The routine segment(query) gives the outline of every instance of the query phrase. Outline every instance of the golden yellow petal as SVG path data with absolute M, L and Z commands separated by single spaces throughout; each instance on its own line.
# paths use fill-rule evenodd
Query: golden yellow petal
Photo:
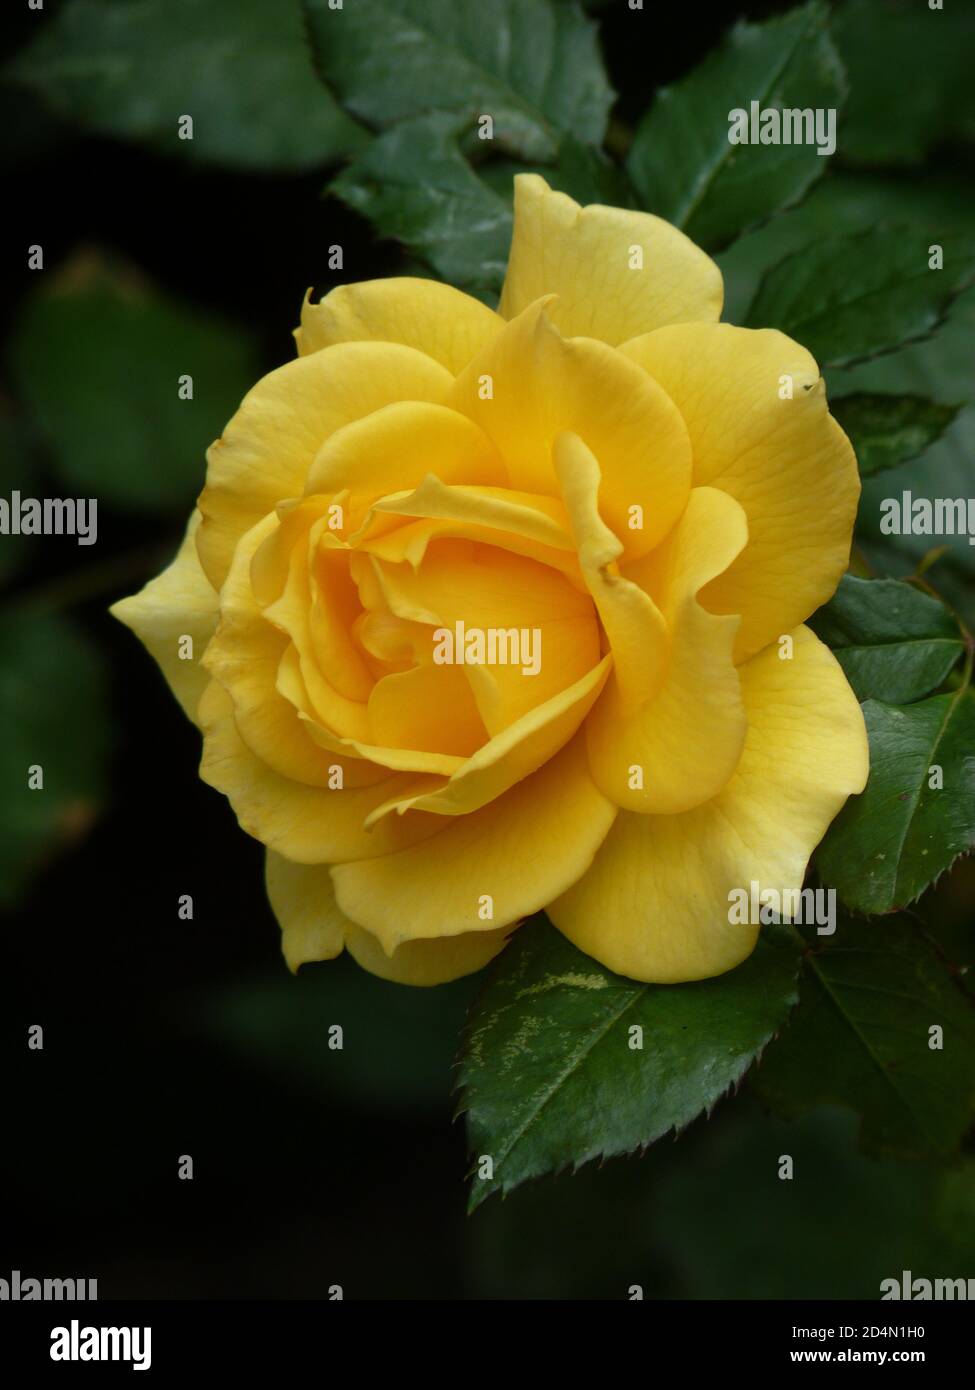
M 679 230 L 652 214 L 594 204 L 583 208 L 564 193 L 554 192 L 538 174 L 520 174 L 515 179 L 515 226 L 500 311 L 505 318 L 514 318 L 542 295 L 555 294 L 559 298 L 550 311 L 553 320 L 566 336 L 586 335 L 615 346 L 629 338 L 664 325 L 689 321 L 717 321 L 723 304 L 723 279 L 717 265 Z

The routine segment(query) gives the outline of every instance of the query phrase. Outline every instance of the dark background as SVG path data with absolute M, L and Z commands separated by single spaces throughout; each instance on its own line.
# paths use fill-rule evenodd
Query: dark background
M 51 594 L 101 651 L 112 728 L 109 776 L 99 803 L 76 808 L 5 921 L 0 1007 L 4 1132 L 0 1189 L 0 1276 L 98 1277 L 100 1298 L 323 1297 L 338 1282 L 348 1298 L 621 1297 L 637 1282 L 649 1297 L 875 1297 L 880 1277 L 934 1258 L 947 1274 L 956 1224 L 952 1193 L 934 1170 L 860 1158 L 852 1115 L 822 1111 L 792 1125 L 770 1119 L 747 1094 L 649 1155 L 533 1185 L 466 1218 L 464 1126 L 452 1122 L 451 1065 L 459 1025 L 477 981 L 414 992 L 367 977 L 344 960 L 288 976 L 262 885 L 263 849 L 242 833 L 223 799 L 197 780 L 198 739 L 139 643 L 106 614 L 107 603 L 141 585 L 177 545 L 184 518 L 101 506 L 94 550 L 39 537 L 3 604 Z M 25 267 L 24 246 L 43 242 L 48 272 L 91 245 L 119 255 L 164 288 L 257 335 L 264 371 L 287 359 L 303 290 L 396 272 L 402 253 L 321 192 L 326 171 L 284 178 L 197 168 L 49 123 L 27 95 L 6 93 L 2 101 L 9 141 L 3 179 L 10 246 L 5 262 L 2 334 L 6 342 L 37 279 Z M 606 58 L 624 122 L 637 120 L 655 87 L 679 77 L 706 53 L 735 15 L 764 16 L 787 4 L 677 5 L 649 3 L 639 42 L 624 5 L 600 8 Z M 47 18 L 16 12 L 6 16 L 11 50 Z M 972 891 L 946 888 L 938 910 L 961 919 Z M 344 273 L 329 278 L 323 249 L 336 242 L 347 248 Z M 802 1183 L 778 1182 L 777 1155 L 794 1154 Z M 345 1050 L 327 1049 L 327 1026 L 344 1025 Z M 44 1051 L 27 1050 L 27 1027 L 44 1026 Z M 178 921 L 177 899 L 193 896 L 194 920 Z M 177 1180 L 178 1158 L 193 1157 L 194 1181 Z M 2 390 L 5 411 L 17 395 L 9 376 Z

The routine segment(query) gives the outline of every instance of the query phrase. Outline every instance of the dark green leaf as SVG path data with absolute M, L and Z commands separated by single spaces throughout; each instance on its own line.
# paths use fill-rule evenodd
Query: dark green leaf
M 681 227 L 705 249 L 720 249 L 748 227 L 797 202 L 827 167 L 828 157 L 819 154 L 817 144 L 731 144 L 729 112 L 749 109 L 753 99 L 764 109 L 839 109 L 847 92 L 842 66 L 828 33 L 828 8 L 816 1 L 763 24 L 737 24 L 722 46 L 676 86 L 661 90 L 637 131 L 626 165 L 644 207 Z
M 789 929 L 768 929 L 749 961 L 719 978 L 692 984 L 648 986 L 614 975 L 583 954 L 543 919 L 520 929 L 494 966 L 465 1033 L 460 1076 L 472 1154 L 493 1158 L 493 1177 L 473 1179 L 472 1210 L 493 1191 L 506 1192 L 524 1180 L 602 1157 L 630 1152 L 690 1123 L 735 1085 L 781 1024 L 795 998 L 796 945 Z M 643 1050 L 629 1046 L 634 1025 L 643 1028 Z
M 329 7 L 328 0 L 304 0 L 309 30 L 321 70 L 350 112 L 380 129 L 437 108 L 458 115 L 470 125 L 481 115 L 492 116 L 494 140 L 500 148 L 528 159 L 554 159 L 562 132 L 569 131 L 585 143 L 601 143 L 613 94 L 601 63 L 595 26 L 572 0 L 495 0 L 487 9 L 480 0 L 350 0 L 340 10 Z
M 921 557 L 934 545 L 947 548 L 938 563 L 934 583 L 971 627 L 975 625 L 975 550 L 964 533 L 939 537 L 920 535 L 887 535 L 880 532 L 883 500 L 909 489 L 915 498 L 942 499 L 972 496 L 972 458 L 975 454 L 975 406 L 970 404 L 960 412 L 951 428 L 920 458 L 891 473 L 865 478 L 857 526 L 858 543 L 877 571 L 896 575 L 912 573 Z M 971 370 L 971 341 L 975 326 L 975 289 L 969 289 L 953 304 L 947 322 L 931 339 L 834 375 L 834 381 L 842 375 L 844 388 L 871 391 L 921 391 L 926 396 L 945 403 L 975 398 L 975 378 Z
M 822 365 L 843 365 L 883 353 L 928 335 L 942 322 L 953 300 L 975 278 L 975 247 L 970 237 L 958 234 L 922 234 L 911 228 L 879 227 L 851 236 L 827 238 L 790 255 L 764 275 L 746 319 L 747 326 L 778 328 L 804 345 Z M 942 269 L 931 269 L 929 244 L 943 246 L 944 261 Z
M 902 707 L 869 699 L 863 706 L 870 742 L 870 775 L 865 791 L 848 802 L 830 828 L 816 856 L 823 882 L 835 887 L 842 901 L 857 912 L 886 913 L 912 903 L 957 857 L 975 847 L 975 696 L 969 688 L 963 688 Z
M 507 205 L 512 205 L 514 178 L 522 172 L 541 173 L 553 189 L 567 194 L 583 205 L 597 203 L 614 207 L 634 208 L 636 204 L 636 195 L 621 167 L 598 149 L 581 143 L 571 136 L 566 136 L 561 143 L 556 163 L 542 166 L 509 159 L 493 159 L 477 164 L 477 174 Z
M 581 143 L 567 135 L 562 142 L 556 164 L 542 166 L 509 159 L 492 159 L 476 165 L 479 178 L 510 206 L 513 198 L 514 178 L 524 172 L 540 173 L 554 190 L 565 193 L 583 205 L 598 203 L 615 207 L 635 208 L 635 193 L 623 170 L 600 150 Z
M 919 396 L 858 393 L 831 401 L 831 412 L 850 438 L 856 452 L 861 476 L 869 476 L 917 457 L 939 438 L 953 421 L 961 406 L 941 404 Z
M 54 285 L 41 287 L 27 303 L 11 344 L 12 368 L 23 400 L 52 447 L 54 466 L 61 481 L 77 493 L 124 507 L 185 510 L 202 485 L 206 452 L 259 374 L 253 343 L 245 333 L 177 301 L 163 297 L 130 274 L 109 273 L 102 265 L 85 261 L 62 275 Z M 193 378 L 193 399 L 179 399 L 179 381 L 185 375 Z
M 827 174 L 811 190 L 799 206 L 786 211 L 736 241 L 717 257 L 725 282 L 725 320 L 741 323 L 764 273 L 790 253 L 799 251 L 822 238 L 859 232 L 901 219 L 907 206 L 919 225 L 933 226 L 943 231 L 968 232 L 975 221 L 975 194 L 970 181 L 937 169 L 910 177 L 863 171 L 846 171 L 830 160 Z M 908 382 L 891 389 L 917 390 L 917 383 Z M 948 399 L 962 399 L 966 391 L 954 391 Z M 940 392 L 925 390 L 925 394 L 941 396 Z
M 635 192 L 623 169 L 599 150 L 583 144 L 569 134 L 562 140 L 556 165 L 540 170 L 552 188 L 565 193 L 583 205 L 595 203 L 617 207 L 635 207 L 637 203 Z
M 0 805 L 0 902 L 9 903 L 53 849 L 82 835 L 92 823 L 102 792 L 107 694 L 98 653 L 76 627 L 61 618 L 24 609 L 0 617 Z M 42 769 L 43 787 L 29 788 L 29 769 Z M 51 538 L 33 537 L 34 545 L 56 544 Z
M 844 159 L 870 165 L 905 165 L 921 163 L 928 151 L 951 136 L 975 138 L 975 107 L 971 77 L 971 56 L 975 42 L 975 13 L 969 5 L 947 3 L 941 11 L 911 0 L 848 0 L 836 9 L 834 35 L 850 77 L 851 99 L 840 129 L 839 149 Z M 909 74 L 909 97 L 905 97 L 905 74 Z
M 330 187 L 339 198 L 371 220 L 382 236 L 397 239 L 430 264 L 445 281 L 468 289 L 498 290 L 503 282 L 511 239 L 512 217 L 511 204 L 492 190 L 474 171 L 459 152 L 457 118 L 437 112 L 403 122 L 374 140 L 366 152 L 351 162 Z
M 111 0 L 71 0 L 7 69 L 8 76 L 40 93 L 57 113 L 80 122 L 98 134 L 145 143 L 162 153 L 249 169 L 307 169 L 334 162 L 365 143 L 366 134 L 343 112 L 316 76 L 296 0 L 145 0 L 121 4 Z M 193 140 L 178 138 L 178 121 L 187 114 L 193 121 Z
M 972 1000 L 959 986 L 953 972 L 916 925 L 904 920 L 857 924 L 841 919 L 835 939 L 804 957 L 800 1005 L 783 1034 L 753 1074 L 751 1083 L 767 1101 L 786 1114 L 797 1114 L 817 1104 L 841 1104 L 861 1115 L 861 1145 L 870 1152 L 917 1156 L 943 1155 L 955 1150 L 972 1122 L 975 1096 L 975 1012 Z M 943 1029 L 943 1048 L 931 1048 L 931 1027 Z
M 810 626 L 835 654 L 859 700 L 877 699 L 900 705 L 920 698 L 941 684 L 965 648 L 956 622 L 941 602 L 909 584 L 894 580 L 867 580 L 845 575 L 833 599 L 810 619 Z

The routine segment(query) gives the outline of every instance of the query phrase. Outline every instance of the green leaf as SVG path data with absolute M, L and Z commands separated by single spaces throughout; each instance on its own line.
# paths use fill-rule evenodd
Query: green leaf
M 684 229 L 694 241 L 709 250 L 721 249 L 747 228 L 761 222 L 780 209 L 796 203 L 827 168 L 828 158 L 819 154 L 817 144 L 731 144 L 729 112 L 750 109 L 750 101 L 758 101 L 762 109 L 840 109 L 847 91 L 842 65 L 829 36 L 827 7 L 817 0 L 763 24 L 738 23 L 721 46 L 677 85 L 661 90 L 638 128 L 626 165 L 644 207 Z
M 105 717 L 107 694 L 99 653 L 77 627 L 60 617 L 22 609 L 0 615 L 0 787 L 0 902 L 9 905 L 54 850 L 85 833 L 94 819 L 103 791 L 106 740 Z M 40 766 L 44 786 L 29 788 L 29 769 Z
M 832 600 L 816 613 L 809 624 L 835 654 L 859 700 L 878 699 L 901 705 L 920 698 L 941 684 L 965 648 L 957 623 L 941 602 L 909 584 L 894 580 L 868 580 L 846 575 Z
M 916 458 L 938 439 L 951 424 L 962 407 L 958 405 L 944 405 L 916 395 L 893 395 L 874 393 L 857 393 L 830 401 L 831 413 L 849 436 L 856 452 L 861 476 L 868 476 Z
M 837 8 L 833 23 L 835 39 L 849 73 L 851 88 L 849 105 L 840 129 L 839 149 L 844 160 L 862 164 L 900 166 L 921 163 L 927 153 L 949 137 L 975 138 L 975 106 L 972 99 L 971 54 L 975 45 L 975 13 L 969 5 L 948 3 L 939 12 L 910 0 L 849 0 Z M 905 72 L 910 74 L 910 99 L 905 100 Z
M 748 961 L 720 978 L 691 984 L 648 986 L 615 975 L 578 950 L 543 918 L 521 929 L 493 967 L 469 1021 L 460 1058 L 461 1111 L 467 1111 L 469 1142 L 475 1161 L 486 1154 L 493 1159 L 493 1177 L 475 1177 L 470 1205 L 473 1210 L 493 1191 L 507 1192 L 523 1180 L 649 1145 L 672 1129 L 681 1130 L 735 1085 L 781 1024 L 795 999 L 796 941 L 789 929 L 769 929 Z M 643 1028 L 643 1050 L 629 1046 L 634 1024 Z
M 581 142 L 600 144 L 613 96 L 600 57 L 595 24 L 570 0 L 494 0 L 487 10 L 480 0 L 349 0 L 340 10 L 329 7 L 328 0 L 304 0 L 309 32 L 323 74 L 349 111 L 375 127 L 384 128 L 435 109 L 460 115 L 469 125 L 483 114 L 493 117 L 493 139 L 497 147 L 531 160 L 554 159 L 562 132 L 572 132 Z
M 951 865 L 955 857 L 975 847 L 975 694 L 965 685 L 958 690 L 901 707 L 869 699 L 863 706 L 870 743 L 870 776 L 864 793 L 848 801 L 830 828 L 817 853 L 818 869 L 825 883 L 835 887 L 842 901 L 859 913 L 886 913 L 910 904 Z
M 458 118 L 437 111 L 402 123 L 375 139 L 363 154 L 352 161 L 331 185 L 331 192 L 372 222 L 382 236 L 397 239 L 430 264 L 440 277 L 452 284 L 475 290 L 499 290 L 504 278 L 512 230 L 512 206 L 480 179 L 460 153 Z
M 10 350 L 12 369 L 21 397 L 53 451 L 53 463 L 59 480 L 78 494 L 130 509 L 187 509 L 202 486 L 206 452 L 259 374 L 257 355 L 248 334 L 152 289 L 130 272 L 110 271 L 101 263 L 83 259 L 31 296 L 17 325 Z M 179 385 L 181 376 L 193 377 L 193 399 L 179 399 Z
M 934 225 L 941 231 L 969 232 L 975 218 L 975 194 L 968 179 L 936 170 L 911 176 L 844 170 L 831 160 L 826 174 L 796 208 L 789 209 L 738 240 L 717 258 L 725 281 L 725 308 L 722 317 L 732 323 L 741 323 L 764 273 L 791 252 L 799 251 L 822 238 L 865 231 L 880 224 L 896 223 L 908 205 L 918 225 Z M 907 383 L 898 389 L 917 390 L 917 383 Z M 963 399 L 965 392 L 953 392 L 954 399 Z
M 624 170 L 600 150 L 584 144 L 568 134 L 561 143 L 556 165 L 540 170 L 552 188 L 565 193 L 583 205 L 595 203 L 617 207 L 633 208 L 637 206 L 636 194 Z
M 790 1116 L 820 1104 L 848 1106 L 861 1116 L 860 1145 L 869 1152 L 918 1157 L 940 1156 L 955 1151 L 972 1122 L 975 1096 L 975 1008 L 947 965 L 916 924 L 903 920 L 856 924 L 841 919 L 834 940 L 804 957 L 800 1004 L 783 1034 L 752 1076 L 751 1084 L 768 1103 Z M 943 1029 L 943 1049 L 929 1047 L 933 1026 Z
M 59 115 L 78 121 L 96 134 L 144 143 L 163 154 L 246 169 L 303 170 L 334 162 L 365 143 L 367 136 L 340 108 L 316 76 L 296 0 L 150 0 L 118 4 L 115 0 L 70 0 L 6 69 L 7 76 L 39 93 Z M 193 139 L 178 138 L 178 122 L 185 115 L 193 117 Z
M 828 238 L 791 254 L 765 274 L 746 317 L 746 326 L 779 329 L 804 345 L 822 365 L 845 365 L 882 353 L 930 335 L 943 321 L 952 302 L 975 279 L 975 248 L 969 236 L 951 233 L 923 234 L 911 228 L 878 227 L 850 236 Z M 929 243 L 943 246 L 943 269 L 929 268 Z

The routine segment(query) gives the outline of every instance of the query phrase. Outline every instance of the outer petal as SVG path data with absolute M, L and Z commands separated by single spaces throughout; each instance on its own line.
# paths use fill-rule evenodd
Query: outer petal
M 387 955 L 376 936 L 351 924 L 347 930 L 346 946 L 359 965 L 378 977 L 398 983 L 420 986 L 434 986 L 474 973 L 482 968 L 503 949 L 513 930 L 511 926 L 492 931 L 472 932 L 440 939 L 421 939 L 403 942 L 391 955 Z
M 342 952 L 349 923 L 337 907 L 328 867 L 296 864 L 269 850 L 265 862 L 265 883 L 269 901 L 282 931 L 282 950 L 289 968 L 293 972 L 307 962 L 331 960 Z
M 295 360 L 268 374 L 250 391 L 218 441 L 208 451 L 207 482 L 198 503 L 204 519 L 197 538 L 201 564 L 215 588 L 224 583 L 238 539 L 283 499 L 301 495 L 310 466 L 323 443 L 337 430 L 386 405 L 403 400 L 442 402 L 453 383 L 447 370 L 420 351 L 396 344 L 349 342 Z
M 190 719 L 197 723 L 197 706 L 210 677 L 200 666 L 200 660 L 215 629 L 218 615 L 218 595 L 204 574 L 197 555 L 196 536 L 201 519 L 200 513 L 194 509 L 177 555 L 169 566 L 138 593 L 117 601 L 109 611 L 137 635 L 157 662 L 173 692 Z M 180 638 L 192 637 L 193 660 L 182 660 L 179 655 Z
M 359 965 L 383 979 L 420 986 L 433 986 L 478 971 L 503 948 L 513 928 L 476 932 L 439 940 L 407 941 L 389 957 L 374 936 L 349 921 L 338 907 L 328 866 L 295 864 L 268 850 L 266 861 L 266 885 L 269 901 L 282 930 L 282 950 L 289 968 L 295 973 L 302 964 L 334 959 L 346 946 Z
M 222 591 L 219 623 L 206 653 L 205 669 L 227 690 L 233 701 L 236 728 L 251 751 L 281 775 L 321 788 L 327 787 L 334 760 L 313 742 L 294 705 L 278 692 L 278 674 L 281 661 L 290 639 L 267 621 L 253 597 L 250 582 L 251 557 L 278 522 L 272 513 L 248 532 L 238 545 L 231 569 Z
M 301 327 L 294 331 L 299 355 L 305 355 L 336 343 L 360 340 L 393 342 L 414 348 L 430 356 L 455 375 L 468 363 L 474 353 L 504 325 L 500 316 L 479 301 L 450 286 L 428 279 L 397 277 L 338 286 L 317 304 L 310 303 L 310 290 L 302 307 Z
M 231 698 L 215 680 L 207 686 L 200 703 L 200 721 L 205 735 L 200 777 L 228 797 L 243 829 L 283 856 L 304 864 L 320 864 L 348 858 L 390 854 L 442 830 L 444 819 L 418 811 L 405 817 L 388 817 L 371 830 L 364 829 L 365 816 L 408 784 L 403 773 L 366 786 L 345 785 L 344 789 L 325 789 L 302 784 L 274 772 L 250 751 L 236 728 Z
M 548 908 L 553 921 L 576 945 L 616 972 L 647 982 L 670 983 L 713 977 L 733 967 L 751 954 L 758 928 L 729 923 L 729 892 L 758 883 L 761 889 L 791 890 L 801 887 L 809 856 L 848 796 L 863 789 L 868 771 L 867 741 L 861 711 L 834 656 L 807 628 L 794 631 L 794 659 L 782 661 L 770 647 L 741 669 L 749 726 L 744 752 L 732 781 L 712 802 L 676 816 L 639 816 L 622 812 L 586 876 Z
M 690 434 L 694 459 L 694 483 L 717 487 L 738 500 L 747 514 L 749 543 L 736 562 L 702 592 L 702 600 L 713 612 L 743 615 L 736 645 L 736 660 L 743 660 L 805 619 L 831 596 L 848 562 L 851 537 L 860 488 L 855 455 L 845 435 L 828 413 L 825 390 L 816 362 L 806 350 L 778 331 L 745 329 L 724 325 L 686 324 L 659 330 L 623 345 L 621 351 L 642 365 L 664 388 L 679 407 Z M 792 379 L 793 399 L 780 399 L 784 378 Z
M 500 307 L 503 317 L 513 318 L 542 295 L 557 294 L 559 299 L 550 312 L 553 320 L 567 336 L 590 336 L 614 345 L 663 325 L 697 320 L 717 321 L 724 301 L 721 271 L 709 257 L 676 228 L 651 214 L 598 205 L 581 207 L 565 194 L 553 192 L 541 176 L 525 173 L 515 178 L 515 220 L 510 259 Z M 635 247 L 642 253 L 642 265 L 634 269 Z
M 584 741 L 578 736 L 539 771 L 481 810 L 451 819 L 442 833 L 425 845 L 380 858 L 336 865 L 332 870 L 338 904 L 346 915 L 372 932 L 389 952 L 408 940 L 452 936 L 509 925 L 542 908 L 584 873 L 616 815 L 615 808 L 598 792 L 586 769 Z M 480 915 L 487 897 L 492 901 L 493 917 L 484 921 Z
M 556 437 L 567 431 L 578 434 L 599 461 L 602 477 L 599 500 L 600 511 L 631 557 L 647 552 L 663 538 L 684 508 L 690 487 L 691 445 L 681 414 L 662 388 L 619 352 L 592 338 L 563 338 L 546 315 L 550 306 L 540 300 L 513 320 L 472 362 L 457 379 L 447 403 L 469 415 L 495 443 L 507 464 L 512 488 L 556 496 L 559 490 L 551 455 Z M 639 529 L 630 526 L 637 507 L 641 509 Z

